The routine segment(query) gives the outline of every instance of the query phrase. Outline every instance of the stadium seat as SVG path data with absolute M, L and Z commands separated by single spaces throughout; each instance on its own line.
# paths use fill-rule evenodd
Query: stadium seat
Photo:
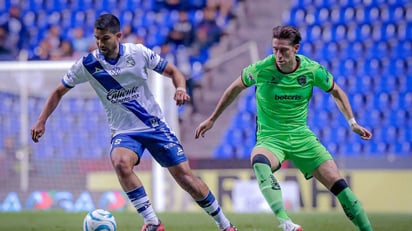
M 317 25 L 315 25 L 308 28 L 308 34 L 306 39 L 310 41 L 319 41 L 321 38 L 322 33 L 322 29 L 321 26 Z
M 374 24 L 372 23 L 379 21 L 382 21 L 380 17 L 381 17 L 381 11 L 379 6 L 377 5 L 370 5 L 365 8 L 365 18 L 364 23 L 372 25 L 370 24 Z
M 128 24 L 132 24 L 132 22 L 134 18 L 134 14 L 132 10 L 125 9 L 127 10 L 122 10 L 121 14 L 119 15 L 119 19 L 122 25 Z
M 302 8 L 292 8 L 291 11 L 290 21 L 290 25 L 300 27 L 298 26 L 302 26 L 305 22 L 304 20 L 306 15 L 306 11 Z
M 373 26 L 371 24 L 365 23 L 364 24 L 358 25 L 357 24 L 356 34 L 354 38 L 355 41 L 363 42 L 366 39 L 371 35 L 373 30 L 372 31 Z
M 357 156 L 363 155 L 364 153 L 364 151 L 362 149 L 362 144 L 356 141 L 346 141 L 344 144 L 339 146 L 341 154 L 342 154 L 346 157 Z
M 126 6 L 130 9 L 136 9 L 140 8 L 141 5 L 143 0 L 125 0 L 125 6 Z
M 399 156 L 410 156 L 410 155 L 412 152 L 412 144 L 410 140 L 408 141 L 400 142 L 396 142 L 395 145 L 395 150 L 394 150 L 396 155 Z
M 381 32 L 382 37 L 379 39 L 382 40 L 389 41 L 397 38 L 397 32 L 398 28 L 397 23 L 384 23 L 381 28 L 382 31 Z
M 309 43 L 302 44 L 300 48 L 299 53 L 306 56 L 309 56 L 314 53 L 314 48 L 313 44 L 308 42 Z
M 228 144 L 222 144 L 217 147 L 214 152 L 214 158 L 223 159 L 233 159 L 235 156 L 235 152 L 233 146 Z
M 325 7 L 321 7 L 314 10 L 316 11 L 314 13 L 315 21 L 314 23 L 318 25 L 323 25 L 329 22 L 330 20 L 331 11 L 330 8 Z M 318 4 L 322 4 L 324 3 L 320 3 Z

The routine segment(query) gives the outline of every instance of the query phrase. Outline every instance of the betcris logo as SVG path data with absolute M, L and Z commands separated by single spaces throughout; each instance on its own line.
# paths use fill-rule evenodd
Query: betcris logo
M 285 101 L 295 101 L 302 100 L 303 97 L 299 95 L 279 95 L 275 94 L 274 99 L 274 100 Z

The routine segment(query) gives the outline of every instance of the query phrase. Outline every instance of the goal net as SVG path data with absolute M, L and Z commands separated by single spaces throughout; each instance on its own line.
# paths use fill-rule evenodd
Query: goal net
M 110 135 L 105 112 L 99 100 L 88 83 L 77 86 L 66 94 L 46 124 L 46 132 L 39 143 L 32 142 L 30 136 L 30 129 L 38 117 L 48 96 L 61 80 L 63 76 L 73 63 L 66 61 L 33 61 L 31 62 L 0 62 L 0 201 L 0 211 L 16 211 L 36 209 L 51 209 L 56 208 L 68 211 L 86 211 L 99 207 L 113 210 L 124 209 L 128 204 L 127 199 L 121 189 L 111 165 L 109 156 L 110 144 Z M 136 169 L 144 182 L 146 188 L 154 199 L 154 203 L 158 210 L 163 211 L 165 204 L 163 198 L 164 182 L 162 170 L 151 161 L 150 154 L 145 154 L 141 163 Z M 169 124 L 176 133 L 178 130 L 177 109 L 173 100 L 174 87 L 168 78 L 159 78 L 157 73 L 151 72 L 150 84 L 155 95 L 164 111 Z

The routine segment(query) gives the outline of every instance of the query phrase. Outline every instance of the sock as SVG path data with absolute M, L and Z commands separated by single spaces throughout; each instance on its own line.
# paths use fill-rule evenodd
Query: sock
M 273 174 L 270 167 L 267 163 L 255 162 L 253 165 L 254 171 L 256 175 L 259 187 L 264 197 L 272 210 L 278 219 L 281 224 L 286 220 L 291 220 L 288 216 L 285 208 L 283 202 L 281 188 Z
M 330 191 L 336 195 L 344 211 L 346 216 L 352 221 L 359 231 L 371 231 L 373 230 L 365 211 L 355 195 L 342 178 L 334 184 Z
M 229 227 L 230 227 L 230 222 L 226 217 L 220 207 L 220 206 L 212 193 L 209 191 L 208 195 L 203 199 L 199 201 L 196 201 L 201 208 L 214 219 L 219 229 L 223 230 Z
M 153 208 L 145 191 L 143 186 L 141 186 L 131 191 L 127 192 L 126 193 L 128 197 L 136 209 L 138 213 L 143 219 L 145 224 L 154 224 L 156 225 L 160 223 L 160 222 Z

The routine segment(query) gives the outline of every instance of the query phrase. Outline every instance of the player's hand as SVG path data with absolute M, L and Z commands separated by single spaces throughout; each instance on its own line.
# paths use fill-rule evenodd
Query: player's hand
M 212 128 L 214 124 L 215 123 L 211 120 L 208 119 L 204 121 L 196 128 L 195 133 L 195 139 L 199 138 L 200 136 L 204 137 L 206 132 Z
M 40 122 L 36 122 L 34 126 L 31 129 L 31 137 L 33 141 L 37 143 L 44 133 L 45 131 L 45 124 Z
M 175 92 L 174 99 L 176 101 L 176 105 L 179 106 L 180 106 L 190 101 L 190 96 L 187 94 L 188 93 L 182 90 L 178 90 Z
M 370 131 L 356 123 L 351 126 L 352 131 L 358 134 L 362 139 L 366 140 L 370 140 L 372 137 L 372 133 Z

